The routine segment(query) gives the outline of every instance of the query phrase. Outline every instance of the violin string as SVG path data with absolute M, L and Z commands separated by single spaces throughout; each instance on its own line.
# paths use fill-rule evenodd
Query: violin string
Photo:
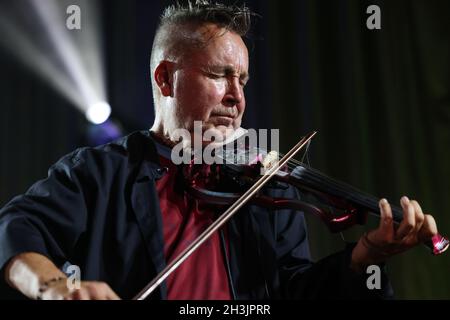
M 289 170 L 292 170 L 299 166 L 301 166 L 305 164 L 301 161 L 295 160 L 296 159 L 291 159 L 287 162 L 286 166 L 287 166 Z M 256 147 L 254 147 L 249 150 L 245 150 L 245 151 L 247 155 L 254 151 L 256 155 L 256 153 L 260 153 L 260 149 Z M 303 156 L 302 160 L 304 159 L 306 154 L 307 154 L 310 143 L 310 141 L 309 141 L 306 147 L 305 155 Z M 216 156 L 222 160 L 226 160 L 226 158 L 225 158 L 219 154 L 219 155 Z M 279 158 L 280 157 L 284 157 L 285 154 L 283 153 L 278 153 Z M 307 157 L 308 167 L 309 165 L 309 158 L 310 157 L 306 156 Z
M 306 146 L 304 155 L 302 157 L 301 161 L 295 160 L 296 159 L 291 159 L 288 163 L 295 166 L 301 165 L 305 165 L 305 161 L 304 160 L 306 157 L 306 164 L 309 168 L 310 166 L 309 153 L 309 149 L 311 141 L 309 141 Z M 280 155 L 281 157 L 284 156 L 281 152 Z
M 309 153 L 309 149 L 311 142 L 312 141 L 308 141 L 307 145 L 306 146 L 304 154 L 301 161 L 303 163 L 305 163 L 305 156 L 306 158 L 306 164 L 309 168 L 310 166 Z
M 303 161 L 300 161 L 294 159 L 290 159 L 288 162 L 288 165 L 291 165 L 290 169 L 293 168 L 297 167 L 296 166 L 304 164 Z M 278 152 L 279 157 L 283 158 L 285 154 L 280 152 L 279 154 Z M 306 147 L 306 151 L 305 151 L 306 153 L 308 149 L 311 141 L 309 141 Z M 253 150 L 257 150 L 258 151 L 259 149 L 255 147 L 253 147 Z M 303 158 L 301 159 L 303 160 Z M 308 160 L 309 162 L 309 159 Z
M 344 235 L 342 231 L 338 234 L 340 234 L 341 238 L 342 239 L 344 243 L 348 243 L 347 242 Z
M 308 141 L 307 145 L 305 147 L 305 151 L 302 157 L 301 161 L 295 160 L 296 159 L 291 159 L 286 163 L 286 167 L 291 171 L 299 166 L 305 166 L 305 157 L 306 159 L 306 166 L 310 167 L 309 153 L 309 149 L 312 141 Z M 248 159 L 251 152 L 253 155 L 257 156 L 261 153 L 261 149 L 257 147 L 250 147 L 247 145 L 240 143 L 237 144 L 238 149 L 234 148 L 233 151 L 244 150 L 244 156 L 248 156 L 245 158 Z M 281 158 L 285 156 L 285 153 L 278 153 L 278 158 Z M 228 158 L 224 158 L 219 155 L 217 156 L 226 162 Z M 241 154 L 233 154 L 237 157 L 241 157 Z M 262 150 L 263 152 L 268 153 L 268 150 Z M 239 148 L 243 146 L 242 150 Z

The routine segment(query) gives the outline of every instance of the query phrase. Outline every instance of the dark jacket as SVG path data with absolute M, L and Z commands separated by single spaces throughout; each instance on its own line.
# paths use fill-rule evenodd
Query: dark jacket
M 14 198 L 0 212 L 0 267 L 2 271 L 12 257 L 23 252 L 33 251 L 48 256 L 58 267 L 68 263 L 80 266 L 82 280 L 104 281 L 123 298 L 131 298 L 138 292 L 164 268 L 162 223 L 155 181 L 163 175 L 164 171 L 159 165 L 155 144 L 148 131 L 134 133 L 115 142 L 95 148 L 81 148 L 64 157 L 51 167 L 47 178 L 36 183 L 24 194 Z M 324 298 L 369 298 L 390 297 L 391 289 L 383 272 L 382 290 L 367 290 L 366 285 L 366 275 L 353 273 L 349 268 L 352 244 L 342 251 L 313 264 L 311 260 L 303 213 L 290 210 L 271 210 L 254 206 L 246 206 L 228 222 L 229 256 L 231 279 L 237 299 Z M 271 195 L 289 197 L 298 197 L 295 189 L 266 191 Z M 4 297 L 13 297 L 15 293 L 2 282 L 0 294 Z M 158 299 L 167 297 L 164 283 L 151 297 Z

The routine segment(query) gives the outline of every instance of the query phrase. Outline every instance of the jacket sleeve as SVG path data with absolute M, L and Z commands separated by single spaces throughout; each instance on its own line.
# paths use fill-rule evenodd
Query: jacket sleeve
M 350 269 L 351 255 L 355 243 L 348 243 L 343 250 L 322 259 L 314 263 L 311 259 L 305 219 L 303 213 L 283 210 L 277 217 L 276 227 L 277 233 L 277 255 L 281 286 L 284 298 L 295 299 L 388 299 L 393 297 L 393 291 L 386 274 L 384 266 L 380 266 L 381 284 L 380 289 L 368 289 L 366 282 L 370 274 L 363 273 L 359 274 Z M 299 198 L 299 192 L 290 190 L 295 193 L 289 195 Z
M 90 191 L 82 188 L 82 186 L 91 186 L 96 185 L 89 180 L 84 159 L 79 155 L 83 152 L 79 150 L 63 158 L 49 169 L 48 177 L 34 184 L 25 194 L 15 197 L 0 210 L 0 268 L 3 280 L 4 267 L 12 257 L 24 252 L 36 252 L 48 257 L 58 266 L 64 263 L 74 248 L 78 239 L 85 229 L 87 218 L 86 202 Z

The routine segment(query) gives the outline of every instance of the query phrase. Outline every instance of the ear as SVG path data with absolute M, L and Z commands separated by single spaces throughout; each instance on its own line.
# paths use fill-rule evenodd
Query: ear
M 167 97 L 172 95 L 172 80 L 171 69 L 168 61 L 161 61 L 155 70 L 154 74 L 154 78 L 156 83 L 159 88 L 162 95 Z

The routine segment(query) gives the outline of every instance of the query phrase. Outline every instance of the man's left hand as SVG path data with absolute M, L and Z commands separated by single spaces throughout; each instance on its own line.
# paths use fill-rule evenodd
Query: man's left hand
M 438 233 L 436 223 L 433 216 L 423 213 L 418 201 L 410 200 L 405 196 L 401 198 L 400 203 L 403 209 L 403 220 L 398 226 L 394 225 L 391 207 L 385 198 L 379 201 L 381 216 L 380 224 L 378 228 L 370 231 L 360 238 L 352 253 L 352 257 L 351 268 L 356 271 L 360 271 L 365 266 L 372 264 L 377 264 L 385 262 L 389 257 L 398 254 L 407 250 L 430 238 Z

